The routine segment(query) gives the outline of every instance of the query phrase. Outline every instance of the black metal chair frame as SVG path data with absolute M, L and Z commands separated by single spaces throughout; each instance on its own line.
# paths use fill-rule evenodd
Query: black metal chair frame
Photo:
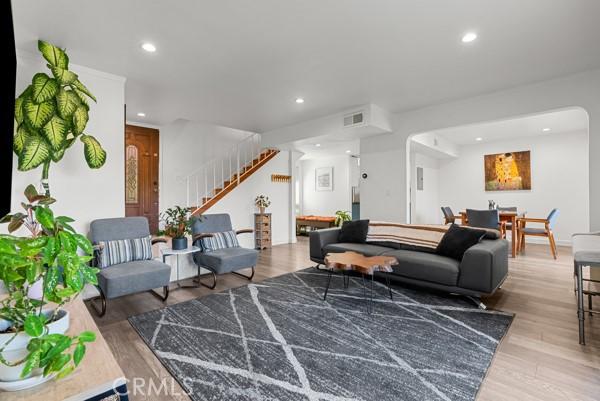
M 104 293 L 99 285 L 96 285 L 96 287 L 99 292 L 99 296 L 90 299 L 90 304 L 98 315 L 99 317 L 103 317 L 106 313 L 108 301 Z M 170 292 L 169 289 L 169 285 L 163 287 L 163 294 L 162 296 L 157 293 L 153 290 L 147 290 L 152 294 L 163 302 L 167 300 Z M 102 250 L 100 246 L 94 245 L 94 257 L 92 260 L 92 266 L 98 266 L 98 258 L 99 254 Z M 151 244 L 154 245 L 158 243 L 167 243 L 167 240 L 164 238 L 154 238 L 151 240 Z M 100 300 L 101 305 L 99 308 L 96 301 Z M 124 295 L 124 296 L 133 295 L 133 294 Z
M 193 281 L 197 283 L 197 287 L 203 286 L 212 290 L 212 289 L 216 288 L 217 280 L 217 274 L 210 268 L 205 266 L 201 266 L 197 263 L 197 277 Z M 236 271 L 231 271 L 232 274 L 245 278 L 251 282 L 253 278 L 255 273 L 255 266 L 251 266 L 251 275 L 245 275 Z M 200 233 L 193 236 L 193 243 L 204 238 L 213 236 L 209 233 Z M 211 275 L 212 277 L 212 285 L 209 285 L 201 281 L 201 277 Z M 236 230 L 236 235 L 247 233 L 251 233 L 255 232 L 251 229 Z M 201 268 L 204 268 L 209 271 L 209 273 L 201 274 Z

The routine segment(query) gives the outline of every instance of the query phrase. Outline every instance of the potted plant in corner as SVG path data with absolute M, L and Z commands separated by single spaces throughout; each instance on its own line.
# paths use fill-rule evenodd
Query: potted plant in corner
M 342 226 L 344 221 L 351 221 L 352 219 L 350 214 L 348 211 L 344 211 L 338 210 L 335 214 L 335 225 L 339 227 Z
M 164 229 L 158 234 L 168 236 L 172 238 L 172 250 L 180 250 L 188 248 L 188 242 L 187 235 L 191 234 L 192 219 L 190 218 L 191 208 L 184 208 L 179 206 L 175 206 L 166 210 L 161 215 L 161 220 L 164 224 Z
M 260 214 L 264 214 L 265 213 L 265 209 L 270 206 L 271 203 L 268 197 L 264 195 L 260 195 L 255 198 L 255 205 L 259 208 L 259 212 Z
M 93 251 L 90 241 L 84 236 L 76 232 L 70 225 L 74 220 L 66 216 L 55 216 L 49 205 L 55 202 L 54 198 L 38 193 L 33 185 L 29 185 L 24 192 L 28 202 L 21 203 L 25 211 L 5 216 L 0 222 L 7 223 L 9 234 L 0 236 L 0 278 L 8 294 L 0 300 L 0 390 L 19 390 L 37 385 L 55 376 L 61 378 L 71 373 L 84 357 L 87 343 L 95 340 L 95 333 L 87 331 L 74 335 L 65 334 L 69 327 L 69 315 L 62 307 L 78 295 L 86 284 L 97 284 L 97 269 L 89 266 Z M 30 298 L 32 287 L 41 282 L 42 290 L 40 299 Z M 23 226 L 29 231 L 29 236 L 16 236 L 11 234 Z

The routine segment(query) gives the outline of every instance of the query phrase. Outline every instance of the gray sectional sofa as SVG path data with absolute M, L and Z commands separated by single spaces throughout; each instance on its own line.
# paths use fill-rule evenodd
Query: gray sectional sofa
M 317 264 L 323 264 L 325 257 L 328 253 L 336 253 L 348 251 L 354 251 L 369 256 L 384 255 L 396 257 L 400 263 L 393 268 L 394 272 L 389 274 L 392 279 L 398 281 L 434 289 L 478 298 L 484 295 L 491 295 L 498 289 L 508 275 L 508 241 L 501 239 L 485 239 L 468 249 L 461 261 L 430 252 L 411 249 L 397 249 L 384 246 L 366 243 L 338 243 L 339 228 L 332 228 L 310 232 L 310 259 Z

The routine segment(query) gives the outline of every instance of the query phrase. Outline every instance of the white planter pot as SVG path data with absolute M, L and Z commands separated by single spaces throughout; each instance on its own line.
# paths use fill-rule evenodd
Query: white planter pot
M 0 362 L 0 390 L 9 391 L 14 391 L 35 386 L 49 380 L 51 376 L 44 378 L 41 369 L 33 370 L 30 375 L 23 379 L 21 379 L 20 375 L 23 368 L 23 363 L 16 366 L 6 366 Z M 2 353 L 3 358 L 10 362 L 21 360 L 28 354 L 26 347 L 32 337 L 21 331 L 9 344 Z M 69 327 L 69 314 L 66 310 L 61 310 L 58 315 L 58 319 L 47 325 L 48 329 L 48 334 L 65 334 Z M 0 335 L 0 349 L 14 336 L 14 333 L 4 333 Z M 50 316 L 54 311 L 44 311 L 46 315 Z

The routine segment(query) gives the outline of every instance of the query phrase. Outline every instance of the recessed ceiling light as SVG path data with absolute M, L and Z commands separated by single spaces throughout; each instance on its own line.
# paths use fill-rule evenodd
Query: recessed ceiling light
M 304 99 L 299 97 L 300 98 L 296 98 L 295 101 L 297 104 L 301 104 L 304 103 Z
M 548 132 L 552 130 L 549 128 L 543 128 L 542 131 L 544 132 Z
M 462 42 L 464 43 L 468 43 L 472 42 L 477 39 L 477 34 L 473 32 L 467 32 L 462 38 Z
M 145 113 L 141 112 L 137 113 L 137 116 L 140 117 L 145 117 L 146 115 Z
M 351 153 L 351 150 L 346 150 L 346 153 L 349 153 L 347 154 Z
M 322 144 L 318 143 L 314 145 L 317 147 L 321 147 L 321 145 Z
M 143 43 L 141 47 L 142 47 L 142 49 L 148 52 L 152 53 L 156 51 L 156 47 L 154 44 L 147 42 L 145 43 Z
M 478 137 L 474 139 L 477 141 L 481 141 L 484 139 L 480 137 Z

